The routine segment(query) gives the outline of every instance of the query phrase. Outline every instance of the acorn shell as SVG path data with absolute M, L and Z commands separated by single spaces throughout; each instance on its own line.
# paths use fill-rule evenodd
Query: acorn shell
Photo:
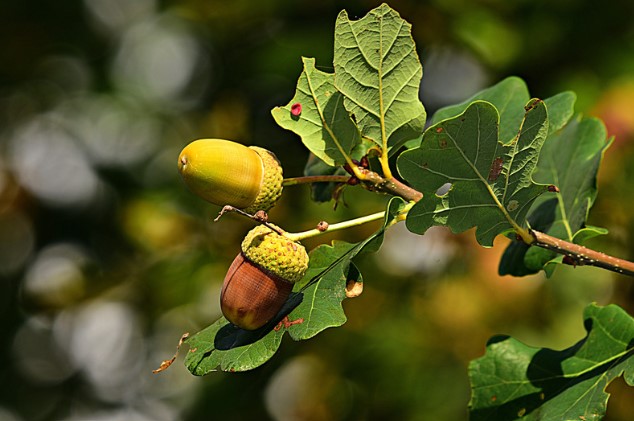
M 178 161 L 178 169 L 186 184 L 190 190 L 207 201 L 221 206 L 230 205 L 253 213 L 259 210 L 269 210 L 282 193 L 282 168 L 272 152 L 262 148 L 248 147 L 236 142 L 220 139 L 200 139 L 190 143 L 181 151 Z
M 221 310 L 226 319 L 238 327 L 248 330 L 255 330 L 263 326 L 273 318 L 280 310 L 292 291 L 293 284 L 274 274 L 249 260 L 244 254 L 240 253 L 234 260 L 225 277 L 221 293 Z

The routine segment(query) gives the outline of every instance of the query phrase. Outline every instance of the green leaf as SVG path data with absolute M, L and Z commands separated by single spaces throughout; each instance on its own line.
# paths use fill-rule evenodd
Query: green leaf
M 502 421 L 519 419 L 526 420 L 599 420 L 605 415 L 609 394 L 604 391 L 611 381 L 622 375 L 630 386 L 634 384 L 634 320 L 622 309 L 614 304 L 604 307 L 590 305 L 584 311 L 584 324 L 588 333 L 585 338 L 570 348 L 560 351 L 544 348 L 534 348 L 508 337 L 498 337 L 490 339 L 484 356 L 471 362 L 469 368 L 472 391 L 470 404 L 471 420 L 491 420 Z
M 334 75 L 317 70 L 314 58 L 302 58 L 304 68 L 298 80 L 296 92 L 292 100 L 284 107 L 276 107 L 271 111 L 276 122 L 282 127 L 292 131 L 300 136 L 305 146 L 325 163 L 331 166 L 336 166 L 344 164 L 351 151 L 361 140 L 359 131 L 347 110 L 343 107 L 343 97 L 334 86 Z M 294 104 L 300 104 L 301 112 L 297 115 L 293 113 L 292 108 Z
M 422 73 L 422 69 L 411 34 L 411 25 L 400 17 L 398 13 L 383 3 L 358 21 L 351 21 L 345 11 L 341 12 L 337 19 L 335 29 L 335 49 L 334 53 L 335 85 L 345 97 L 344 105 L 355 117 L 362 134 L 382 149 L 395 151 L 397 147 L 409 140 L 419 137 L 424 129 L 426 113 L 418 94 Z
M 455 234 L 476 226 L 476 239 L 482 246 L 491 246 L 495 237 L 499 234 L 520 228 L 524 225 L 526 213 L 535 199 L 546 190 L 548 186 L 536 184 L 531 177 L 548 129 L 548 119 L 545 104 L 540 100 L 531 100 L 527 105 L 519 133 L 513 140 L 505 144 L 498 141 L 498 111 L 489 102 L 475 101 L 461 115 L 440 122 L 428 129 L 425 133 L 420 147 L 402 153 L 397 162 L 400 174 L 425 196 L 409 211 L 406 223 L 409 230 L 421 234 L 434 225 L 448 226 Z M 451 183 L 451 189 L 441 197 L 435 192 L 446 183 Z
M 499 140 L 506 142 L 516 136 L 524 117 L 525 111 L 524 107 L 530 98 L 527 86 L 523 80 L 517 77 L 508 77 L 495 85 L 483 90 L 461 103 L 439 109 L 432 117 L 432 124 L 436 124 L 443 120 L 455 117 L 463 112 L 472 103 L 478 100 L 489 102 L 496 107 L 500 115 Z M 564 92 L 544 100 L 548 109 L 549 123 L 549 132 L 557 131 L 566 124 L 573 114 L 574 103 L 576 98 L 575 94 L 571 92 Z
M 574 113 L 574 105 L 576 101 L 576 95 L 572 92 L 566 91 L 544 100 L 548 111 L 549 123 L 549 135 L 563 128 L 571 119 Z
M 337 327 L 343 325 L 347 320 L 341 302 L 346 298 L 345 291 L 346 282 L 352 269 L 351 260 L 359 249 L 359 244 L 335 241 L 332 246 L 322 245 L 311 251 L 310 256 L 310 267 L 304 280 L 309 281 L 321 273 L 327 270 L 319 279 L 303 291 L 304 299 L 300 305 L 288 316 L 290 320 L 303 319 L 302 323 L 293 326 L 289 331 L 290 336 L 296 340 L 307 339 L 330 327 Z M 299 291 L 307 282 L 296 285 L 295 290 Z M 334 261 L 338 263 L 330 267 Z
M 530 210 L 527 218 L 532 228 L 558 238 L 580 244 L 590 238 L 607 232 L 603 228 L 585 226 L 589 211 L 597 196 L 596 176 L 605 151 L 612 142 L 607 140 L 607 132 L 602 122 L 598 119 L 577 117 L 568 123 L 563 129 L 550 135 L 542 148 L 534 178 L 538 182 L 556 185 L 561 192 L 557 194 L 546 194 L 536 200 Z M 508 274 L 520 276 L 537 272 L 544 269 L 549 277 L 563 257 L 554 252 L 541 248 L 512 243 L 507 248 L 501 260 L 499 269 L 500 275 Z
M 507 142 L 516 136 L 525 113 L 524 107 L 530 98 L 527 86 L 523 80 L 517 77 L 509 77 L 494 85 L 481 91 L 465 101 L 461 103 L 442 108 L 435 112 L 432 118 L 432 126 L 446 119 L 453 118 L 463 113 L 471 103 L 479 100 L 488 102 L 496 107 L 500 115 L 499 139 L 503 142 Z
M 346 297 L 345 288 L 348 281 L 362 282 L 362 276 L 352 261 L 358 254 L 374 252 L 378 250 L 383 240 L 385 227 L 388 226 L 405 203 L 402 199 L 395 197 L 388 203 L 383 226 L 371 236 L 362 242 L 354 244 L 335 241 L 332 246 L 322 245 L 310 252 L 310 266 L 307 273 L 294 290 L 301 291 L 304 295 L 303 302 L 288 316 L 292 320 L 303 319 L 303 323 L 292 326 L 289 332 L 292 338 L 296 340 L 301 340 L 310 338 L 329 327 L 335 327 L 343 325 L 347 320 L 341 303 Z
M 239 372 L 252 369 L 262 364 L 272 357 L 279 347 L 284 332 L 272 330 L 262 338 L 258 338 L 259 331 L 253 332 L 237 328 L 229 323 L 225 318 L 221 318 L 205 329 L 188 338 L 185 342 L 190 346 L 184 363 L 192 374 L 200 376 L 205 375 L 219 368 L 223 371 Z M 246 343 L 240 346 L 231 346 L 236 343 Z
M 250 331 L 238 328 L 223 318 L 185 340 L 190 349 L 185 359 L 185 365 L 192 374 L 202 376 L 214 371 L 219 367 L 221 371 L 246 371 L 256 368 L 270 359 L 280 346 L 283 335 L 287 331 L 294 340 L 302 340 L 310 338 L 327 328 L 340 326 L 347 320 L 341 302 L 346 298 L 345 289 L 347 281 L 362 282 L 362 276 L 352 261 L 358 254 L 377 251 L 383 240 L 384 230 L 394 219 L 405 203 L 402 199 L 395 197 L 388 203 L 382 227 L 364 241 L 354 244 L 343 242 L 335 242 L 332 246 L 322 245 L 309 252 L 309 268 L 302 280 L 295 285 L 293 292 L 283 307 L 272 321 L 258 330 Z M 288 325 L 281 322 L 288 316 Z

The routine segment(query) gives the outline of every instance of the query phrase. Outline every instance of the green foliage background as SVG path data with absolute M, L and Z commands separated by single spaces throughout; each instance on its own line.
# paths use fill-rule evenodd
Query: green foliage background
M 634 315 L 632 280 L 595 269 L 562 267 L 548 280 L 541 274 L 524 278 L 498 277 L 496 268 L 507 242 L 499 237 L 492 250 L 478 247 L 472 231 L 453 236 L 440 228 L 418 238 L 397 229 L 388 231 L 381 253 L 359 260 L 365 288 L 362 296 L 344 303 L 348 320 L 342 328 L 327 330 L 312 341 L 284 340 L 278 353 L 261 369 L 238 375 L 219 373 L 196 379 L 179 363 L 157 376 L 150 372 L 171 355 L 182 332 L 195 332 L 219 318 L 219 285 L 250 223 L 230 216 L 212 225 L 216 209 L 191 195 L 177 177 L 175 158 L 186 143 L 198 137 L 221 137 L 270 148 L 281 158 L 287 176 L 301 176 L 308 154 L 296 136 L 275 125 L 269 110 L 292 99 L 302 66 L 300 56 L 316 57 L 316 68 L 331 73 L 333 30 L 337 13 L 345 7 L 351 19 L 361 17 L 380 2 L 201 1 L 7 1 L 0 4 L 0 271 L 0 420 L 133 419 L 169 420 L 228 419 L 376 420 L 389 419 L 465 420 L 468 392 L 467 363 L 483 354 L 485 341 L 495 333 L 508 334 L 534 347 L 568 348 L 585 335 L 581 312 L 588 302 L 617 303 Z M 421 96 L 429 116 L 439 107 L 464 100 L 476 91 L 513 74 L 526 79 L 532 95 L 544 98 L 568 89 L 577 92 L 577 111 L 604 119 L 609 135 L 617 136 L 599 173 L 599 193 L 588 222 L 609 229 L 610 234 L 592 239 L 594 247 L 630 260 L 634 259 L 634 165 L 634 34 L 631 21 L 634 5 L 624 0 L 601 5 L 589 1 L 523 2 L 411 1 L 389 3 L 411 24 L 424 68 Z M 307 187 L 288 188 L 270 218 L 292 231 L 306 230 L 322 219 L 333 222 L 383 209 L 385 198 L 347 188 L 344 197 L 347 206 L 309 203 Z M 613 393 L 606 420 L 627 420 L 634 411 L 632 391 L 618 382 L 607 389 Z M 305 242 L 309 249 L 330 240 L 362 241 L 377 229 L 376 225 Z

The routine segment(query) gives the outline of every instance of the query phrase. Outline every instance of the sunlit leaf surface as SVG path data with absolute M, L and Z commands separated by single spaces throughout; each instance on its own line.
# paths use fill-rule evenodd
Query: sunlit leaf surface
M 520 227 L 524 225 L 525 216 L 533 201 L 546 190 L 547 186 L 533 183 L 532 174 L 548 129 L 547 110 L 542 100 L 531 100 L 526 106 L 525 115 L 518 134 L 511 141 L 504 144 L 498 140 L 499 115 L 495 107 L 488 102 L 478 101 L 473 103 L 460 115 L 437 123 L 426 131 L 420 147 L 404 152 L 398 159 L 398 171 L 408 182 L 424 194 L 424 198 L 412 208 L 407 217 L 407 225 L 410 231 L 421 234 L 434 225 L 448 226 L 453 232 L 461 232 L 476 226 L 476 239 L 481 245 L 491 246 L 496 235 L 515 229 L 513 224 Z M 436 191 L 447 183 L 452 183 L 449 192 L 437 196 Z
M 495 337 L 490 340 L 484 356 L 471 362 L 469 368 L 472 390 L 470 406 L 472 420 L 493 420 L 500 421 L 520 419 L 525 420 L 598 420 L 604 416 L 609 395 L 604 390 L 614 379 L 622 375 L 628 384 L 634 385 L 634 320 L 617 305 L 603 307 L 589 305 L 584 312 L 584 324 L 588 333 L 586 337 L 572 347 L 559 351 L 546 348 L 533 348 L 509 337 Z

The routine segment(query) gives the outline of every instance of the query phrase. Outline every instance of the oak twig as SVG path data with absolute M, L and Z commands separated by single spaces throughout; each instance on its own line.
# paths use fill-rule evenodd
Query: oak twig
M 306 176 L 290 178 L 285 178 L 283 181 L 283 186 L 289 186 L 303 184 L 321 183 L 328 182 L 343 183 L 347 183 L 351 177 L 347 175 L 318 175 L 314 176 Z
M 530 233 L 535 240 L 531 245 L 540 247 L 562 254 L 571 258 L 574 265 L 584 265 L 595 266 L 625 275 L 634 276 L 634 263 L 629 261 L 617 258 L 585 247 L 580 245 L 568 242 L 535 230 L 530 230 Z

